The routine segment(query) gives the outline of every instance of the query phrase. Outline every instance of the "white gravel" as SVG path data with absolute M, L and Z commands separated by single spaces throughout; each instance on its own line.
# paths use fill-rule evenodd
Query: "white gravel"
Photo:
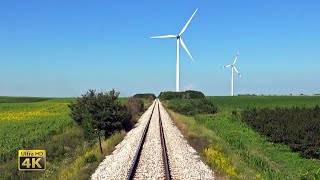
M 148 131 L 146 135 L 146 138 L 142 149 L 140 158 L 138 166 L 135 174 L 134 179 L 165 179 L 164 169 L 162 157 L 162 150 L 160 134 L 159 116 L 158 109 L 158 105 L 156 105 L 150 123 Z
M 128 173 L 132 163 L 142 135 L 151 114 L 155 101 L 141 117 L 136 125 L 132 130 L 128 132 L 123 141 L 118 144 L 115 149 L 113 153 L 105 158 L 100 164 L 96 170 L 94 174 L 92 174 L 91 179 L 96 180 L 112 180 L 127 179 Z
M 214 174 L 209 167 L 202 162 L 199 156 L 195 150 L 189 145 L 177 127 L 173 123 L 169 115 L 164 108 L 160 102 L 160 110 L 162 121 L 166 142 L 168 153 L 169 161 L 171 172 L 172 179 L 181 179 L 185 180 L 198 179 L 214 179 Z

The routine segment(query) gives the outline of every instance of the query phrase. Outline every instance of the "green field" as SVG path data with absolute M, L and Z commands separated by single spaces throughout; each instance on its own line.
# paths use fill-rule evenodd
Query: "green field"
M 3 162 L 12 158 L 16 158 L 17 151 L 20 149 L 31 147 L 36 143 L 45 140 L 52 135 L 62 131 L 66 127 L 74 125 L 73 120 L 69 116 L 69 109 L 66 105 L 73 100 L 67 98 L 63 99 L 51 98 L 52 99 L 44 98 L 34 98 L 26 97 L 28 98 L 6 97 L 0 97 L 0 162 Z
M 0 179 L 21 179 L 25 180 L 32 179 L 88 179 L 105 156 L 111 153 L 116 145 L 122 140 L 126 133 L 122 132 L 116 133 L 107 139 L 103 139 L 102 142 L 104 153 L 100 154 L 99 145 L 96 140 L 87 140 L 81 127 L 76 124 L 70 117 L 70 111 L 68 104 L 75 98 L 49 98 L 27 97 L 0 97 Z M 47 151 L 47 171 L 29 172 L 18 171 L 17 164 L 17 155 L 19 149 L 43 149 Z M 121 98 L 120 102 L 126 102 L 128 98 Z
M 258 133 L 243 121 L 241 115 L 242 111 L 248 108 L 269 108 L 274 109 L 278 107 L 286 108 L 301 107 L 313 108 L 317 105 L 320 105 L 320 96 L 249 96 L 221 97 L 216 96 L 212 97 L 206 97 L 217 105 L 218 109 L 218 113 L 212 114 L 199 114 L 191 116 L 187 116 L 171 111 L 171 115 L 178 126 L 188 140 L 191 145 L 200 152 L 204 160 L 217 172 L 218 176 L 227 177 L 234 179 L 320 179 L 320 159 L 308 159 L 301 156 L 298 152 L 294 152 L 286 145 L 279 143 L 272 143 L 263 135 Z M 166 102 L 167 107 L 174 109 L 180 109 L 172 106 L 178 106 L 179 102 L 188 104 L 188 100 L 171 100 Z M 180 113 L 186 114 L 184 111 Z

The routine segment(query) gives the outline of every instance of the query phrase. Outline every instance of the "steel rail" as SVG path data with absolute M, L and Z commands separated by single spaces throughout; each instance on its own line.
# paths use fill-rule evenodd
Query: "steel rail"
M 144 143 L 146 138 L 146 135 L 148 131 L 151 119 L 153 115 L 154 110 L 157 102 L 155 100 L 155 103 L 150 116 L 147 124 L 144 130 L 143 134 L 141 138 L 140 145 L 139 143 L 138 149 L 134 158 L 133 164 L 129 171 L 129 173 L 128 180 L 132 180 L 135 174 L 136 170 L 137 169 L 140 158 L 141 153 L 143 146 Z
M 163 129 L 161 116 L 160 111 L 160 106 L 158 102 L 159 121 L 160 126 L 160 130 L 161 141 L 162 147 L 163 161 L 165 168 L 165 170 L 166 180 L 171 180 L 171 175 L 170 171 L 169 162 L 167 151 L 166 143 Z

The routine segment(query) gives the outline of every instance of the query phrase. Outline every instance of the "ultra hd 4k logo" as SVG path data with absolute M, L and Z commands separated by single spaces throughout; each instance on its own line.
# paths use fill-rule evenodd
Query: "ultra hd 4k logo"
M 44 150 L 19 150 L 18 157 L 18 169 L 21 170 L 26 171 L 45 170 L 46 166 L 46 151 Z

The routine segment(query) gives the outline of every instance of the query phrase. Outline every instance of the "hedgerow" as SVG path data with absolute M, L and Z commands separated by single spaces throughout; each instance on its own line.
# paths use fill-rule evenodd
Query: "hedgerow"
M 203 99 L 174 99 L 169 101 L 168 106 L 168 107 L 174 111 L 185 115 L 192 116 L 198 114 L 213 114 L 217 112 L 217 107 L 212 101 L 205 98 Z
M 241 114 L 244 121 L 254 129 L 264 135 L 270 140 L 276 143 L 283 143 L 289 146 L 294 151 L 299 151 L 302 156 L 312 158 L 320 159 L 320 110 L 319 106 L 312 108 L 303 108 L 299 107 L 287 108 L 264 108 L 260 109 L 252 108 L 244 110 Z

